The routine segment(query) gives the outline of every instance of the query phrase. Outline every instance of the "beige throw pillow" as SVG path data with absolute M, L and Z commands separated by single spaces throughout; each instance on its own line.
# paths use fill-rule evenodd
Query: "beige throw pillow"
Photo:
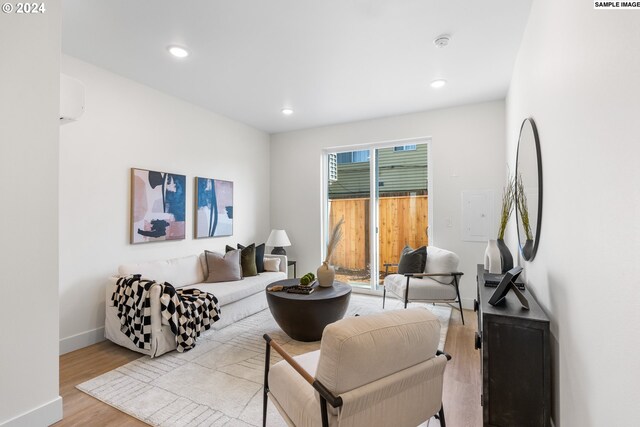
M 205 251 L 205 255 L 208 271 L 208 276 L 206 282 L 224 282 L 242 280 L 242 273 L 240 261 L 241 250 L 232 250 L 223 255 L 215 252 Z
M 279 270 L 281 259 L 279 258 L 264 258 L 264 270 L 270 272 L 278 272 Z

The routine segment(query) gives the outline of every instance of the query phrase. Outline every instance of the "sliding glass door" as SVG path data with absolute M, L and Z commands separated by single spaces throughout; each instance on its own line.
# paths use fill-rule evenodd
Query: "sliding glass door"
M 340 219 L 344 219 L 342 241 L 332 257 L 332 263 L 336 269 L 336 279 L 357 286 L 370 288 L 371 279 L 371 255 L 370 224 L 371 208 L 370 204 L 371 196 L 370 180 L 371 170 L 371 150 L 354 151 L 333 153 L 329 154 L 329 164 L 333 173 L 329 176 L 328 189 L 328 228 L 326 232 L 330 233 L 334 226 Z
M 327 153 L 325 235 L 329 233 L 340 219 L 344 219 L 342 243 L 332 257 L 332 263 L 335 267 L 337 279 L 360 289 L 377 290 L 386 273 L 396 273 L 400 254 L 405 244 L 414 247 L 428 244 L 428 141 L 421 140 L 399 145 L 371 146 L 348 151 L 332 151 Z

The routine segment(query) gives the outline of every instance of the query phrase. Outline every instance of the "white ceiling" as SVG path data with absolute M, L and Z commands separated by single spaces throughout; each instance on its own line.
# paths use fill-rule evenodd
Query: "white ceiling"
M 188 2 L 171 0 L 63 0 L 63 52 L 270 133 L 393 115 L 502 98 L 506 94 L 514 61 L 529 12 L 531 0 L 193 0 Z M 165 48 L 172 43 L 187 47 L 192 55 L 182 61 L 171 57 Z M 450 46 L 441 50 L 434 46 L 433 39 L 443 33 L 452 34 Z M 437 78 L 446 78 L 449 84 L 441 89 L 432 89 L 428 83 Z M 290 116 L 281 115 L 282 107 L 291 107 L 295 112 Z

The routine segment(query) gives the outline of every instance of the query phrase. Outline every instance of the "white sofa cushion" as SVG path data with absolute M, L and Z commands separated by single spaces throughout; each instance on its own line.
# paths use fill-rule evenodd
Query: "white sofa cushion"
M 134 274 L 141 274 L 143 278 L 154 280 L 158 282 L 167 282 L 177 288 L 196 283 L 204 282 L 205 278 L 202 268 L 197 255 L 190 256 L 159 261 L 131 264 L 120 265 L 118 269 L 118 274 L 122 276 Z
M 455 287 L 451 284 L 443 284 L 431 278 L 410 278 L 409 287 L 409 300 L 427 300 L 431 301 L 446 300 L 454 300 L 456 297 Z M 385 277 L 384 282 L 384 286 L 388 292 L 391 292 L 400 298 L 404 300 L 407 279 L 404 275 L 398 274 L 392 274 Z
M 446 273 L 457 272 L 460 259 L 459 259 L 458 255 L 450 251 L 432 246 L 428 246 L 427 249 L 427 258 L 425 268 L 425 273 Z M 437 276 L 431 278 L 439 283 L 448 284 L 453 282 L 453 276 Z
M 286 274 L 281 272 L 263 272 L 256 276 L 247 277 L 239 281 L 211 283 L 198 283 L 189 285 L 184 287 L 186 289 L 194 288 L 211 293 L 218 299 L 220 306 L 223 306 L 250 296 L 259 292 L 265 292 L 265 287 L 275 281 L 286 279 Z M 220 315 L 224 318 L 224 309 Z
M 440 323 L 437 317 L 427 309 L 421 307 L 412 309 L 391 311 L 366 316 L 347 318 L 328 325 L 324 330 L 321 343 L 321 355 L 318 365 L 316 378 L 331 391 L 335 394 L 341 394 L 377 380 L 435 357 L 440 337 Z M 395 351 L 403 348 L 402 352 Z

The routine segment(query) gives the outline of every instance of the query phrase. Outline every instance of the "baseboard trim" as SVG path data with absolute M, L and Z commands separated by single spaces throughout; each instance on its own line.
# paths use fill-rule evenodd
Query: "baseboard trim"
M 49 426 L 59 421 L 63 418 L 63 404 L 62 397 L 58 396 L 57 398 L 34 409 L 1 423 L 0 427 L 20 427 L 43 426 Z
M 101 327 L 95 329 L 83 332 L 66 338 L 60 339 L 59 344 L 59 354 L 62 355 L 97 343 L 105 340 L 105 327 Z

